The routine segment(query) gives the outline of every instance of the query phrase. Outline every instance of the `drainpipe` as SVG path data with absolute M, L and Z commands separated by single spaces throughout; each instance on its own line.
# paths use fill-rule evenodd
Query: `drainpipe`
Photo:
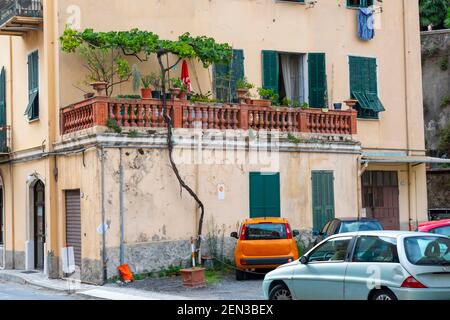
M 119 173 L 119 192 L 120 214 L 120 265 L 123 265 L 125 262 L 124 254 L 125 250 L 124 245 L 124 175 L 122 157 L 122 148 L 119 149 L 120 154 Z
M 14 125 L 13 127 L 14 118 L 13 114 L 14 110 L 14 105 L 13 82 L 13 46 L 12 35 L 9 38 L 10 71 L 9 69 L 10 85 L 10 106 L 11 118 L 10 125 L 11 123 L 10 130 L 10 151 L 13 152 L 13 135 Z M 15 209 L 14 200 L 14 179 L 13 175 L 14 171 L 13 168 L 13 164 L 10 162 L 9 168 L 11 192 L 11 236 L 12 242 L 11 246 L 12 254 L 12 268 L 15 269 L 15 222 L 14 207 Z
M 409 122 L 409 109 L 408 86 L 408 77 L 407 72 L 408 68 L 407 61 L 408 56 L 406 32 L 407 32 L 406 12 L 405 7 L 406 9 L 406 0 L 402 0 L 403 24 L 403 35 L 404 57 L 404 87 L 405 105 L 406 135 L 407 151 L 407 155 L 410 156 L 411 154 L 410 145 Z M 407 172 L 408 178 L 408 221 L 409 229 L 411 229 L 411 203 L 412 199 L 411 180 L 411 166 L 412 165 L 408 164 Z
M 358 212 L 358 218 L 359 220 L 362 216 L 363 205 L 362 194 L 362 182 L 361 180 L 363 175 L 367 169 L 368 167 L 368 163 L 366 162 L 362 168 L 362 156 L 358 156 L 357 161 L 357 192 Z
M 101 204 L 102 226 L 103 230 L 102 235 L 102 261 L 103 279 L 103 283 L 106 283 L 107 279 L 107 271 L 106 240 L 106 230 L 107 232 L 106 223 L 105 200 L 105 163 L 104 159 L 105 155 L 103 146 L 101 146 L 100 149 L 101 174 Z

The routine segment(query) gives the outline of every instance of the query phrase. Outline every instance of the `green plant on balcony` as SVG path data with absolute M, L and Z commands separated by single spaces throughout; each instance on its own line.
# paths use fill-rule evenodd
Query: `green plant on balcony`
M 116 133 L 120 134 L 122 132 L 122 128 L 119 126 L 115 120 L 110 118 L 110 119 L 107 120 L 107 127 L 112 130 Z
M 271 101 L 272 103 L 272 105 L 279 105 L 279 95 L 273 89 L 259 88 L 257 90 L 259 95 L 261 99 Z
M 112 32 L 95 32 L 92 28 L 80 32 L 67 27 L 60 39 L 62 51 L 69 53 L 73 53 L 83 45 L 86 45 L 104 50 L 117 51 L 126 56 L 134 57 L 141 62 L 150 61 L 149 56 L 155 55 L 160 69 L 162 97 L 162 117 L 167 127 L 167 141 L 170 165 L 177 179 L 181 189 L 187 191 L 197 204 L 200 211 L 200 215 L 196 240 L 196 249 L 199 253 L 202 242 L 203 223 L 205 212 L 203 203 L 193 189 L 184 181 L 174 160 L 173 155 L 174 142 L 173 137 L 173 120 L 168 114 L 166 95 L 167 89 L 167 79 L 170 72 L 175 67 L 184 59 L 195 59 L 201 62 L 205 68 L 209 68 L 212 64 L 230 64 L 232 57 L 232 47 L 226 43 L 218 43 L 212 38 L 204 36 L 193 37 L 188 33 L 183 34 L 176 40 L 160 39 L 158 35 L 151 32 L 134 29 L 130 31 Z M 121 70 L 127 68 L 131 76 L 131 69 L 125 59 L 121 58 L 120 62 Z M 168 64 L 169 56 L 177 56 L 177 61 L 172 64 Z
M 88 71 L 83 85 L 90 85 L 94 83 L 102 82 L 106 83 L 106 94 L 110 97 L 113 93 L 115 86 L 129 81 L 132 75 L 131 69 L 127 61 L 121 56 L 120 52 L 116 49 L 98 48 L 87 45 L 82 45 L 79 49 L 80 56 L 83 60 L 83 65 Z
M 300 105 L 302 106 L 300 106 L 302 110 L 306 110 L 310 108 L 309 104 L 305 102 L 302 104 Z

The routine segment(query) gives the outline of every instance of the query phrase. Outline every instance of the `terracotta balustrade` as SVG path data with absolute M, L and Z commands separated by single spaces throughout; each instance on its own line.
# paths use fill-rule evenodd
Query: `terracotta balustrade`
M 227 104 L 220 106 L 202 103 L 191 103 L 185 100 L 167 100 L 167 112 L 171 116 L 175 128 L 186 128 L 232 130 L 256 130 L 329 134 L 352 135 L 357 133 L 357 111 L 336 111 L 332 110 L 325 112 L 319 109 L 302 109 L 265 107 L 242 104 Z M 97 126 L 106 126 L 109 119 L 113 119 L 117 125 L 127 128 L 161 128 L 165 127 L 161 100 L 153 99 L 116 99 L 104 97 L 95 97 L 61 109 L 61 133 L 66 134 Z

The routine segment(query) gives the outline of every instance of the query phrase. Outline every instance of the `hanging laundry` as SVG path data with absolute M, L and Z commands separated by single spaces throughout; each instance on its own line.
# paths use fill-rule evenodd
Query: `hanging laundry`
M 368 41 L 373 39 L 375 35 L 374 24 L 374 13 L 372 9 L 373 8 L 361 8 L 359 9 L 358 20 L 358 33 L 359 37 L 363 40 Z

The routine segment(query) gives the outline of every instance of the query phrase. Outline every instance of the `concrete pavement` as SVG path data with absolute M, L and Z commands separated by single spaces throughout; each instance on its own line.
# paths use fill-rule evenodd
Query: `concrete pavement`
M 48 279 L 43 273 L 24 273 L 23 271 L 13 270 L 0 270 L 0 280 L 6 284 L 25 285 L 33 286 L 62 294 L 68 294 L 80 298 L 110 300 L 192 300 L 190 298 L 183 296 L 160 293 L 127 288 L 100 286 L 73 283 L 66 280 L 60 280 Z M 14 292 L 14 286 L 10 288 Z M 5 290 L 9 290 L 6 286 Z M 0 301 L 2 298 L 0 295 Z
M 70 295 L 64 292 L 58 292 L 28 285 L 19 284 L 15 283 L 7 283 L 0 280 L 0 300 L 84 300 L 84 298 L 79 296 Z

